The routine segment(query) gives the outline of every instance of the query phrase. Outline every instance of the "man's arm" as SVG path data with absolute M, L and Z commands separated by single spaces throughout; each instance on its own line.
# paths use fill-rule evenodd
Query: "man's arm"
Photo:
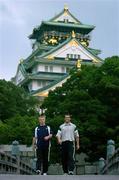
M 80 138 L 79 140 L 79 134 L 77 129 L 75 129 L 75 137 L 76 145 L 76 149 L 79 150 L 80 146 L 79 142 Z
M 44 137 L 44 141 L 45 139 L 46 141 L 52 138 L 52 134 L 48 134 L 50 135 Z
M 37 128 L 36 126 L 34 133 L 33 131 L 33 135 L 32 144 L 33 150 L 35 150 L 37 146 L 36 141 L 37 143 Z
M 59 145 L 60 144 L 62 143 L 61 136 L 61 130 L 60 127 L 56 135 L 56 137 Z
M 59 136 L 55 136 L 57 137 L 58 144 L 62 144 L 62 141 L 60 137 Z
M 33 150 L 37 149 L 36 148 L 36 137 L 33 137 L 32 144 Z
M 77 135 L 76 140 L 76 149 L 79 150 L 80 146 L 79 141 L 79 137 Z
M 53 135 L 53 133 L 50 127 L 48 125 L 48 129 L 49 135 L 44 137 L 45 142 L 46 141 L 51 139 Z

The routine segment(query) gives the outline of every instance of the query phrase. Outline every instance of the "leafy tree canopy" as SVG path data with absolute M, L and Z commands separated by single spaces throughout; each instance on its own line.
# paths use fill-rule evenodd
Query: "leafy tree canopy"
M 5 119 L 8 119 L 12 117 L 16 116 L 16 114 L 20 114 L 22 116 L 26 115 L 31 116 L 35 115 L 36 113 L 36 105 L 38 104 L 38 100 L 35 98 L 27 94 L 24 90 L 24 89 L 14 85 L 12 82 L 8 82 L 4 80 L 0 80 L 0 119 L 1 121 L 5 121 Z
M 119 57 L 113 55 L 113 57 L 105 59 L 104 63 L 99 67 L 82 65 L 81 72 L 74 68 L 71 72 L 71 76 L 63 86 L 57 88 L 53 91 L 50 92 L 48 98 L 46 98 L 42 106 L 47 109 L 46 114 L 50 124 L 56 132 L 58 128 L 59 124 L 63 123 L 64 114 L 69 111 L 72 116 L 72 122 L 76 123 L 79 129 L 80 135 L 81 147 L 81 151 L 85 152 L 89 155 L 91 160 L 96 160 L 101 156 L 105 154 L 106 148 L 106 143 L 109 138 L 114 139 L 118 143 L 119 138 L 118 134 L 119 130 L 119 121 L 118 123 L 119 117 Z
M 27 94 L 23 89 L 19 87 L 14 85 L 12 82 L 8 82 L 4 80 L 0 80 L 0 144 L 11 144 L 15 139 L 19 141 L 20 144 L 24 144 L 31 145 L 32 140 L 33 130 L 38 122 L 37 121 L 37 114 L 36 108 L 39 103 L 39 101 L 35 98 Z

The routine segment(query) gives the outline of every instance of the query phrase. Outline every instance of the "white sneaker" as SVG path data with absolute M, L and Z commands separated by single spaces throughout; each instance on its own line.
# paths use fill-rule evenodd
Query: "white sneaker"
M 73 175 L 73 171 L 69 171 L 68 173 L 69 175 Z
M 40 170 L 36 170 L 36 173 L 39 174 L 42 172 Z
M 47 173 L 43 173 L 43 175 L 47 175 Z
M 69 174 L 65 173 L 63 175 L 65 176 Z

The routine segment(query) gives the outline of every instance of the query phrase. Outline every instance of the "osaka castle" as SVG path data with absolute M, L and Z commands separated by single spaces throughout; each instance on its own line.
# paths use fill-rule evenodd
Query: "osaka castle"
M 76 66 L 77 63 L 83 64 L 94 65 L 92 64 L 99 65 L 102 63 L 102 59 L 97 56 L 101 51 L 97 49 L 90 48 L 90 34 L 96 26 L 84 24 L 73 15 L 69 10 L 66 5 L 63 10 L 58 14 L 54 17 L 46 21 L 42 21 L 38 27 L 34 28 L 32 33 L 29 35 L 29 39 L 32 40 L 32 53 L 25 59 L 20 60 L 17 70 L 16 75 L 14 78 L 14 83 L 19 86 L 21 86 L 33 96 L 37 96 L 42 98 L 47 97 L 50 90 L 54 90 L 57 87 L 62 85 L 69 77 L 69 72 L 72 68 Z

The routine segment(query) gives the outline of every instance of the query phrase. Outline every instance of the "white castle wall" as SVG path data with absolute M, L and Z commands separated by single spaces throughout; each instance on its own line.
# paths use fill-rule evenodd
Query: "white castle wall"
M 60 49 L 53 53 L 52 52 L 52 56 L 59 58 L 62 57 L 62 58 L 66 58 L 67 57 L 67 53 L 68 54 L 80 55 L 80 58 L 83 59 L 84 59 L 88 60 L 86 59 L 90 60 L 94 59 L 94 57 L 80 45 L 77 45 L 77 47 L 74 43 L 74 46 L 72 42 L 72 46 L 70 43 L 64 46 Z
M 77 22 L 74 18 L 67 14 L 68 15 L 62 14 L 61 16 L 55 19 L 55 21 L 63 21 L 67 19 L 69 23 L 70 22 L 77 23 Z
M 50 81 L 37 80 L 33 80 L 29 83 L 28 87 L 30 91 L 38 90 L 38 89 L 42 88 L 50 83 Z
M 34 68 L 32 72 L 34 73 L 39 72 L 48 72 L 61 73 L 66 73 L 66 67 L 65 66 L 55 65 L 45 65 L 47 64 L 43 65 L 40 64 L 35 67 Z

